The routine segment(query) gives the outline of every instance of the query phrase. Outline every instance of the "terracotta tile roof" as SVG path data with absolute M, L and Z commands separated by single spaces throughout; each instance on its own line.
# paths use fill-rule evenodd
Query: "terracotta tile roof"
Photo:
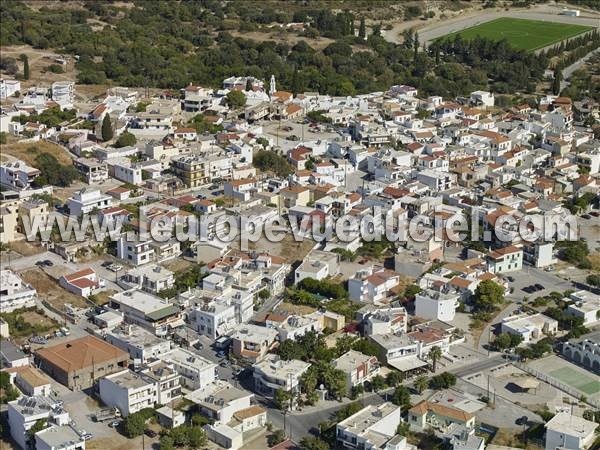
M 90 367 L 94 364 L 101 364 L 113 360 L 119 360 L 124 361 L 128 360 L 128 354 L 120 349 L 93 336 L 86 336 L 81 338 L 62 343 L 54 346 L 37 350 L 35 354 L 38 358 L 45 360 L 64 371 L 68 373 Z
M 90 268 L 87 268 L 64 276 L 65 280 L 69 281 L 70 282 L 90 275 L 95 274 L 94 270 Z
M 426 401 L 422 401 L 410 409 L 409 412 L 418 416 L 422 416 L 428 412 L 432 412 L 438 415 L 450 418 L 457 421 L 463 422 L 467 422 L 475 416 L 462 410 L 437 403 L 433 403 Z

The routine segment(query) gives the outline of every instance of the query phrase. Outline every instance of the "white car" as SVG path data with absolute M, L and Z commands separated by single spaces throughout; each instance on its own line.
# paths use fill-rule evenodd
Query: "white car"
M 116 264 L 111 264 L 111 265 L 107 267 L 107 269 L 113 272 L 117 272 L 122 270 L 124 268 L 120 265 Z

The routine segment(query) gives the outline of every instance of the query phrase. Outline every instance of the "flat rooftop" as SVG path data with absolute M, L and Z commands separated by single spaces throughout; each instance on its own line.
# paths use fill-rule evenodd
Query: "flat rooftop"
M 35 434 L 40 439 L 50 448 L 62 448 L 71 443 L 78 443 L 84 441 L 79 435 L 70 425 L 60 426 L 53 425 Z
M 148 385 L 148 380 L 145 379 L 138 374 L 130 370 L 127 370 L 105 377 L 117 385 L 127 389 L 137 389 L 142 388 Z
M 595 422 L 589 421 L 580 417 L 571 415 L 569 413 L 561 412 L 553 417 L 546 425 L 546 429 L 583 439 L 594 433 L 598 425 Z
M 368 405 L 353 415 L 347 418 L 338 424 L 338 426 L 355 434 L 361 434 L 366 432 L 371 427 L 393 412 L 400 408 L 389 401 L 378 406 Z M 395 434 L 395 430 L 390 430 L 391 435 Z
M 278 355 L 269 354 L 264 360 L 253 365 L 254 369 L 258 369 L 268 377 L 287 380 L 291 376 L 298 376 L 310 367 L 310 363 L 298 360 L 291 360 L 285 361 L 280 359 Z
M 366 362 L 373 358 L 372 356 L 369 356 L 357 351 L 350 350 L 332 362 L 332 365 L 337 369 L 343 370 L 345 372 L 349 372 L 355 370 L 357 366 Z

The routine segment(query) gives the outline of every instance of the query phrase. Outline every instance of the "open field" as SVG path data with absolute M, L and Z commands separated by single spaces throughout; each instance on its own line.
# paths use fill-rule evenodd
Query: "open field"
M 569 367 L 563 367 L 550 372 L 549 374 L 553 377 L 588 395 L 595 395 L 600 393 L 600 381 L 598 381 L 574 370 Z
M 42 298 L 46 299 L 51 305 L 60 310 L 64 310 L 64 305 L 68 303 L 76 307 L 84 307 L 88 306 L 84 298 L 76 295 L 62 288 L 59 284 L 43 271 L 38 268 L 33 268 L 22 272 L 19 274 L 24 281 L 30 284 L 40 293 L 42 293 Z
M 72 165 L 72 159 L 67 151 L 58 145 L 47 141 L 37 141 L 39 142 L 18 143 L 2 145 L 2 160 L 11 160 L 10 156 L 23 161 L 30 165 L 36 166 L 35 158 L 42 153 L 48 153 L 52 155 L 63 165 Z
M 467 40 L 473 39 L 478 36 L 496 41 L 506 39 L 510 45 L 516 48 L 530 51 L 540 49 L 591 30 L 592 27 L 580 25 L 503 17 L 443 36 L 439 39 L 444 39 L 458 35 Z

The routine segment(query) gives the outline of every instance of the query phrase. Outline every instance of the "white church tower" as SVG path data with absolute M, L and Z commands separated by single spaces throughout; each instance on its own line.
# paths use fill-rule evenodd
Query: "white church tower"
M 275 77 L 276 76 L 272 75 L 270 81 L 269 95 L 272 96 L 276 90 L 276 84 Z

